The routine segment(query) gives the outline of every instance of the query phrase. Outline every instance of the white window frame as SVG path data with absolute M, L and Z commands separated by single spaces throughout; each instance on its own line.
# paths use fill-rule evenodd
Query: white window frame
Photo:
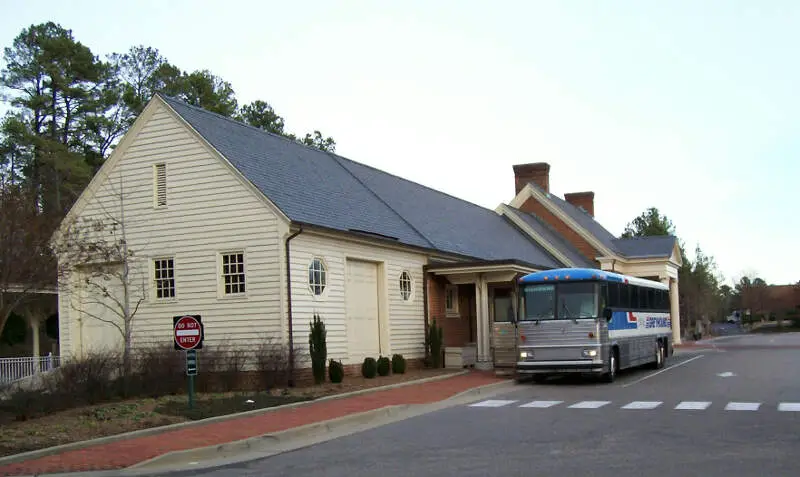
M 451 316 L 459 316 L 459 305 L 458 301 L 459 297 L 458 290 L 458 286 L 453 284 L 447 284 L 445 287 L 444 302 L 445 300 L 445 311 L 446 315 Z M 448 297 L 450 297 L 450 305 L 452 306 L 448 306 Z
M 175 256 L 158 256 L 151 259 L 152 266 L 151 271 L 152 271 L 153 299 L 156 302 L 169 302 L 177 300 L 177 284 L 176 275 Z M 171 281 L 173 296 L 169 297 L 159 297 L 158 294 L 159 289 L 158 285 L 160 280 L 171 280 L 163 278 L 159 279 L 157 275 L 158 270 L 157 263 L 162 261 L 167 261 L 171 262 L 172 274 Z
M 166 163 L 157 163 L 153 165 L 153 204 L 154 208 L 159 209 L 167 208 L 168 202 L 167 171 Z M 164 202 L 162 205 L 159 201 L 159 169 L 163 167 L 163 174 L 164 178 L 163 185 L 163 194 Z
M 247 255 L 245 249 L 232 249 L 218 252 L 217 257 L 217 263 L 218 297 L 226 299 L 232 299 L 246 297 L 248 296 L 249 288 L 248 280 Z M 228 255 L 237 255 L 242 254 L 242 260 L 244 280 L 244 292 L 226 293 L 225 285 L 224 262 L 224 257 Z
M 321 257 L 314 256 L 310 261 L 306 270 L 307 274 L 307 279 L 308 289 L 311 295 L 315 297 L 320 297 L 324 296 L 328 288 L 327 277 L 328 279 L 328 267 L 326 261 Z M 314 268 L 315 262 L 319 262 L 321 266 L 320 272 L 320 277 L 321 283 L 312 283 L 312 279 L 311 276 L 312 270 L 318 270 Z
M 400 274 L 398 281 L 398 285 L 401 298 L 407 302 L 412 300 L 414 295 L 414 281 L 411 274 L 408 270 L 403 270 Z M 403 286 L 405 282 L 408 284 L 408 288 L 406 291 Z

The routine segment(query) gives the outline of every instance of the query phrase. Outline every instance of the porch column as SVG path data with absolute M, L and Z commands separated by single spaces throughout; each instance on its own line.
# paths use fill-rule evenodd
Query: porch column
M 679 308 L 679 300 L 678 279 L 674 278 L 669 280 L 670 294 L 670 312 L 673 336 L 673 344 L 681 344 L 681 334 Z
M 491 357 L 490 348 L 490 342 L 491 330 L 489 322 L 489 308 L 488 287 L 484 277 L 481 276 L 477 278 L 475 283 L 476 291 L 477 339 L 478 337 L 477 350 L 477 359 L 476 368 L 486 370 L 493 368 Z
M 485 333 L 482 323 L 482 305 L 481 301 L 482 299 L 481 288 L 479 279 L 476 278 L 474 285 L 475 286 L 476 326 L 476 350 L 477 354 L 475 367 L 479 369 L 482 365 L 483 359 L 485 353 L 483 349 L 484 345 L 483 337 Z
M 28 321 L 32 334 L 32 356 L 36 358 L 40 357 L 40 321 L 37 313 L 29 311 L 26 313 Z

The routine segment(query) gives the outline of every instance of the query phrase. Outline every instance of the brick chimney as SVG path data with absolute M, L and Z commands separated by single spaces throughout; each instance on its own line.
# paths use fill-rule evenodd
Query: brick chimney
M 567 202 L 579 208 L 583 209 L 592 217 L 594 217 L 594 205 L 593 201 L 594 197 L 594 192 L 587 192 L 566 193 L 564 197 Z
M 546 192 L 549 192 L 549 173 L 550 165 L 547 163 L 540 162 L 538 163 L 518 164 L 513 166 L 515 177 L 515 196 L 531 181 Z

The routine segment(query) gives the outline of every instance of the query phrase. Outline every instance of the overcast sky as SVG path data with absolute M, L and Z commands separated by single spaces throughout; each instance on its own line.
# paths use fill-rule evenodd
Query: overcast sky
M 800 44 L 800 1 L 686 1 L 398 1 L 138 1 L 134 2 L 1 0 L 0 44 L 7 47 L 24 26 L 51 20 L 73 30 L 74 36 L 101 56 L 140 44 L 157 47 L 168 60 L 185 70 L 208 69 L 232 83 L 240 103 L 265 99 L 285 118 L 288 130 L 301 134 L 317 128 L 336 139 L 337 153 L 492 209 L 514 197 L 512 164 L 543 161 L 551 164 L 551 192 L 595 191 L 596 218 L 617 236 L 631 219 L 653 205 L 671 218 L 690 250 L 698 244 L 715 258 L 726 279 L 750 270 L 774 284 L 800 281 L 796 182 L 800 180 L 799 137 L 794 114 L 800 104 L 796 45 Z

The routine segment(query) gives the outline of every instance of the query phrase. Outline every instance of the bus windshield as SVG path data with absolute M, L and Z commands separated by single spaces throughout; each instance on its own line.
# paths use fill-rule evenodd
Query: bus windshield
M 588 282 L 566 282 L 568 283 L 527 285 L 524 289 L 525 305 L 524 321 L 595 318 L 599 315 L 597 287 L 594 283 Z

